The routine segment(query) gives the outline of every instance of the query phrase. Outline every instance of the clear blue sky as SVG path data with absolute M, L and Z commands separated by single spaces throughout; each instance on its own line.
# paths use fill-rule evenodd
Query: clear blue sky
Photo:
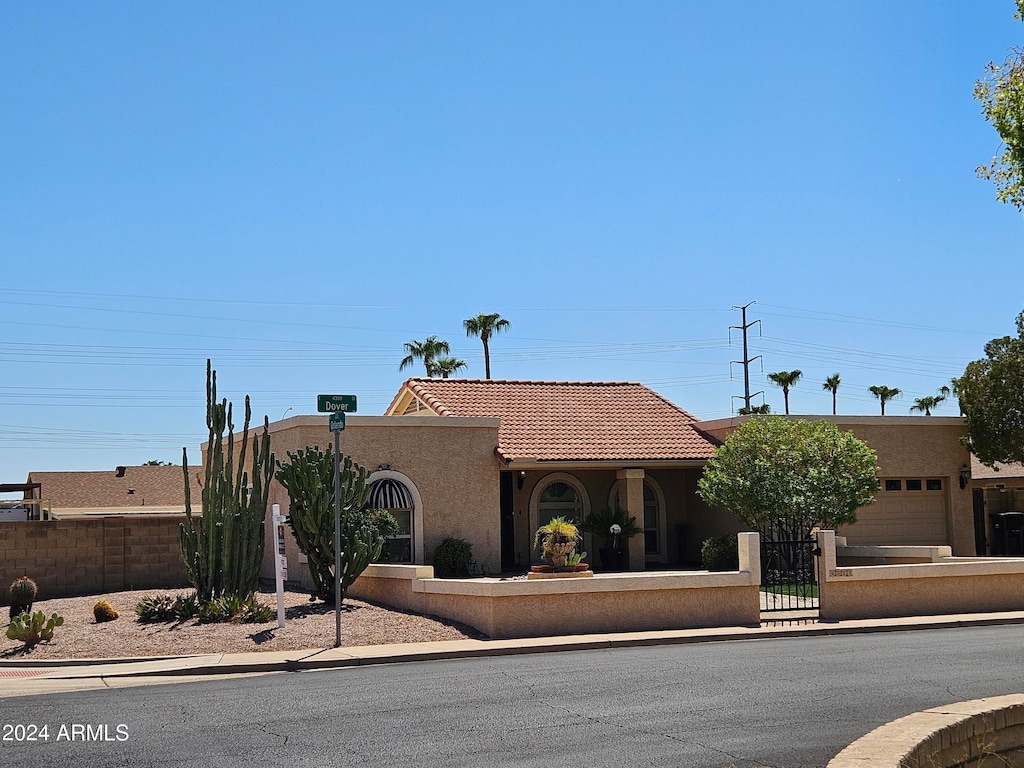
M 483 376 L 482 346 L 462 332 L 463 318 L 499 311 L 513 326 L 492 344 L 495 378 L 642 381 L 701 418 L 729 416 L 743 390 L 735 306 L 753 301 L 753 386 L 781 411 L 782 392 L 765 384 L 765 372 L 799 368 L 805 376 L 790 395 L 793 413 L 829 413 L 824 377 L 841 373 L 840 412 L 878 413 L 868 386 L 882 383 L 905 392 L 886 409 L 896 415 L 961 372 L 988 339 L 1009 333 L 1024 304 L 1023 218 L 973 172 L 1000 149 L 971 92 L 986 63 L 1024 41 L 1012 1 L 846 3 L 550 2 L 232 3 L 3 3 L 0 7 L 0 371 L 0 482 L 22 482 L 29 470 L 105 469 L 157 459 L 179 462 L 183 445 L 197 461 L 204 423 L 205 358 L 213 357 L 223 393 L 239 405 L 249 392 L 257 418 L 316 412 L 317 393 L 356 393 L 361 414 L 380 414 L 407 375 L 397 370 L 404 342 L 434 334 L 448 340 L 472 376 Z

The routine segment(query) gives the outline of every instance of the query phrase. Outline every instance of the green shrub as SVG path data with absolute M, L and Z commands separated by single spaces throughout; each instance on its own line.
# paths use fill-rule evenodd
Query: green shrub
M 254 598 L 243 600 L 234 595 L 213 600 L 200 606 L 198 614 L 200 623 L 232 622 L 237 623 L 265 623 L 271 621 L 275 613 L 274 609 L 270 606 L 259 602 Z
M 710 571 L 734 571 L 739 569 L 738 539 L 736 535 L 724 535 L 705 540 L 702 545 L 701 554 L 704 568 Z
M 448 537 L 443 540 L 434 551 L 433 559 L 434 575 L 440 578 L 464 577 L 469 575 L 469 566 L 472 559 L 471 544 L 463 539 Z
M 48 641 L 52 639 L 55 627 L 59 627 L 64 623 L 64 619 L 55 613 L 48 619 L 41 610 L 34 613 L 22 613 L 15 617 L 6 631 L 6 635 L 9 639 L 18 640 L 24 643 L 25 648 L 31 648 L 36 644 L 42 641 Z
M 199 609 L 197 597 L 194 593 L 188 596 L 166 594 L 147 597 L 135 605 L 135 611 L 139 622 L 146 623 L 157 622 L 184 621 L 195 616 Z

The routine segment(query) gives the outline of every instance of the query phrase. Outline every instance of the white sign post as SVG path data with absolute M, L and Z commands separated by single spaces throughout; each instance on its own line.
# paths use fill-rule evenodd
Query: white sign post
M 280 505 L 274 504 L 272 508 L 272 517 L 275 534 L 275 566 L 278 628 L 284 628 L 285 622 L 284 584 L 287 578 L 287 560 L 285 552 L 285 545 L 284 526 L 286 519 L 280 512 Z

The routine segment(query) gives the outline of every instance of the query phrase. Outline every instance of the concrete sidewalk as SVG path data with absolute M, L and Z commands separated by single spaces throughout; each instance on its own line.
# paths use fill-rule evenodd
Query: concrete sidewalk
M 826 622 L 782 614 L 770 614 L 759 627 L 736 627 L 581 635 L 503 640 L 468 640 L 233 654 L 216 653 L 164 658 L 121 659 L 0 660 L 0 698 L 48 693 L 189 681 L 210 676 L 273 673 L 391 663 L 637 646 L 809 636 L 1024 623 L 1024 611 L 1011 612 Z

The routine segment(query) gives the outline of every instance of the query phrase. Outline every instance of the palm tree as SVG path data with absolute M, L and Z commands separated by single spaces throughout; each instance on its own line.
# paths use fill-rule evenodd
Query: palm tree
M 481 314 L 463 321 L 467 336 L 476 336 L 480 338 L 483 345 L 485 361 L 485 376 L 487 380 L 491 378 L 489 351 L 489 340 L 492 335 L 507 330 L 510 326 L 510 322 L 499 315 L 495 314 Z
M 782 371 L 768 374 L 767 377 L 772 383 L 782 388 L 784 396 L 785 408 L 785 414 L 789 416 L 789 405 L 788 401 L 789 389 L 802 377 L 802 371 L 798 370 L 790 371 Z
M 437 358 L 433 363 L 433 367 L 434 373 L 438 374 L 445 379 L 449 378 L 451 374 L 464 370 L 467 366 L 466 361 L 452 357 Z
M 839 372 L 826 379 L 822 386 L 823 389 L 831 391 L 833 402 L 833 415 L 837 415 L 837 391 L 841 381 Z
M 886 402 L 900 396 L 902 393 L 900 389 L 879 385 L 875 385 L 868 388 L 870 392 L 876 396 L 879 400 L 881 405 L 881 415 L 885 416 L 885 406 Z
M 915 399 L 915 405 L 910 407 L 910 412 L 918 411 L 923 412 L 927 416 L 931 416 L 931 410 L 937 406 L 946 399 L 950 391 L 949 387 L 943 386 L 938 390 L 938 394 L 934 396 L 927 396 Z
M 411 366 L 418 360 L 422 361 L 425 367 L 427 377 L 435 376 L 435 359 L 450 354 L 450 347 L 448 342 L 438 339 L 436 335 L 432 335 L 422 342 L 414 340 L 404 344 L 404 348 L 408 354 L 400 361 L 399 371 Z

